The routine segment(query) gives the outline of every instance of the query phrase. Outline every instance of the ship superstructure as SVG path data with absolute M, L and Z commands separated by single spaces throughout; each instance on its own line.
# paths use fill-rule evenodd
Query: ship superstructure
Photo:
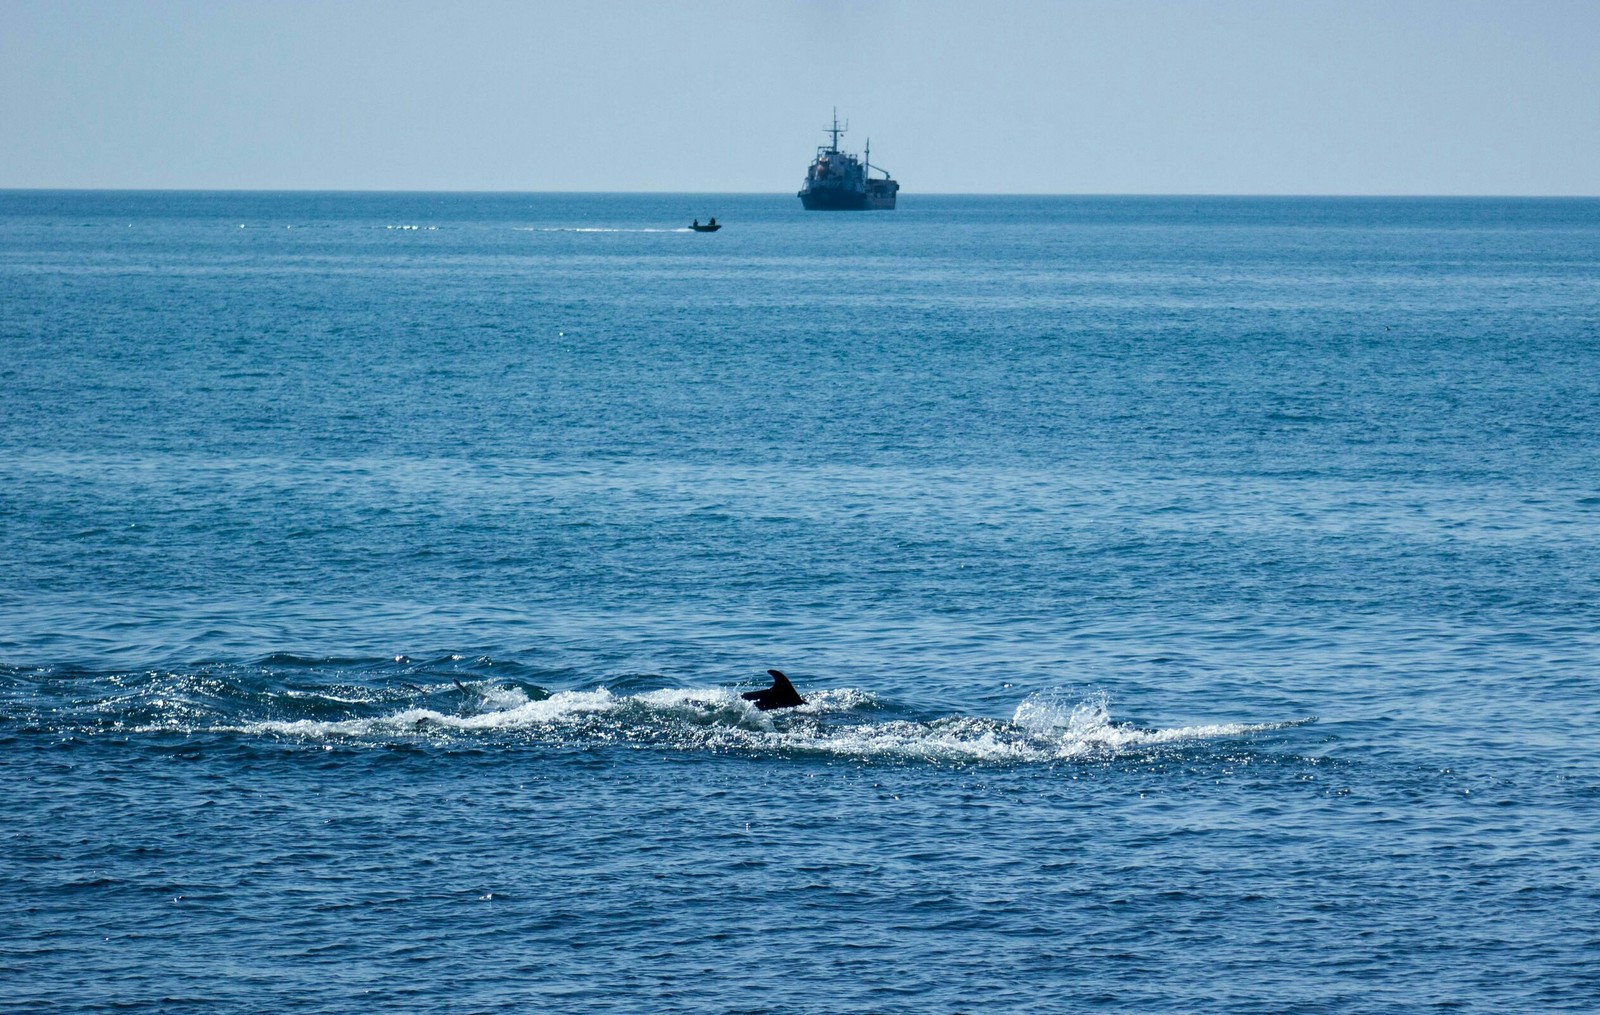
M 831 128 L 826 131 L 831 137 L 830 144 L 819 147 L 798 196 L 806 210 L 891 210 L 895 208 L 899 185 L 886 170 L 870 165 L 870 139 L 861 158 L 839 149 L 839 136 L 847 131 L 848 127 L 840 127 L 835 109 Z M 871 177 L 874 171 L 884 174 L 881 179 Z

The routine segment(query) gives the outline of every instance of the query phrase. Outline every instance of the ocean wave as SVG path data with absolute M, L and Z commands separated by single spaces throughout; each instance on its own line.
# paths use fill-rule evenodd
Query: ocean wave
M 1265 723 L 1231 722 L 1148 729 L 1112 720 L 1103 693 L 1072 702 L 1051 694 L 1029 696 L 1008 720 L 971 716 L 883 717 L 895 709 L 861 688 L 841 688 L 813 692 L 803 707 L 763 713 L 730 688 L 665 689 L 620 695 L 606 689 L 560 691 L 546 696 L 529 695 L 523 688 L 492 686 L 466 688 L 460 710 L 410 706 L 382 714 L 331 719 L 268 719 L 216 727 L 214 732 L 360 744 L 416 739 L 448 743 L 497 739 L 509 746 L 521 744 L 574 747 L 622 743 L 674 750 L 822 756 L 861 760 L 898 760 L 940 763 L 1029 763 L 1117 757 L 1164 746 L 1240 738 L 1302 724 L 1311 720 Z
M 592 748 L 618 744 L 667 750 L 944 763 L 1030 763 L 1137 756 L 1157 750 L 1245 738 L 1314 721 L 1230 722 L 1151 728 L 1114 720 L 1105 692 L 1058 689 L 1029 694 L 1007 718 L 927 714 L 855 687 L 810 690 L 803 706 L 762 712 L 732 687 L 651 687 L 661 677 L 623 676 L 606 686 L 551 691 L 532 682 L 496 677 L 457 676 L 420 663 L 376 673 L 361 666 L 342 680 L 283 680 L 283 672 L 249 666 L 184 673 L 145 672 L 62 678 L 69 700 L 42 701 L 20 728 L 70 734 L 217 736 L 352 747 L 422 744 L 445 749 L 482 746 Z M 85 695 L 83 679 L 101 686 Z M 494 661 L 480 658 L 474 664 L 492 668 Z M 464 663 L 453 655 L 439 662 Z

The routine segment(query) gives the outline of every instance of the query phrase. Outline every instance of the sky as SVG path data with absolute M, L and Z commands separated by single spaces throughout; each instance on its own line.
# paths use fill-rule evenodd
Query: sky
M 836 106 L 852 151 L 871 139 L 874 157 L 911 193 L 1600 195 L 1600 0 L 986 0 L 653 0 L 374 2 L 367 0 L 0 0 L 0 188 L 794 192 Z

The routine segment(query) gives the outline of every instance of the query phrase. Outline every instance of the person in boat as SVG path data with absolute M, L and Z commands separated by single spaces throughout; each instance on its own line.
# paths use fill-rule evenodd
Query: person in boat
M 715 217 L 711 217 L 708 224 L 714 227 L 717 223 Z
M 692 225 L 693 228 L 698 228 L 700 224 L 697 217 L 693 222 Z

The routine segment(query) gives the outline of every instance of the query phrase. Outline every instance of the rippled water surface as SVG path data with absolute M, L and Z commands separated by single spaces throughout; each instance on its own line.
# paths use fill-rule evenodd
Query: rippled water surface
M 1600 980 L 1600 201 L 905 198 L 895 213 L 805 215 L 791 197 L 68 193 L 0 192 L 0 851 L 0 1008 L 62 1011 L 1343 1012 L 1594 1011 Z M 743 699 L 774 666 L 790 673 L 807 704 L 763 713 Z M 727 227 L 711 236 L 683 228 L 714 213 Z

